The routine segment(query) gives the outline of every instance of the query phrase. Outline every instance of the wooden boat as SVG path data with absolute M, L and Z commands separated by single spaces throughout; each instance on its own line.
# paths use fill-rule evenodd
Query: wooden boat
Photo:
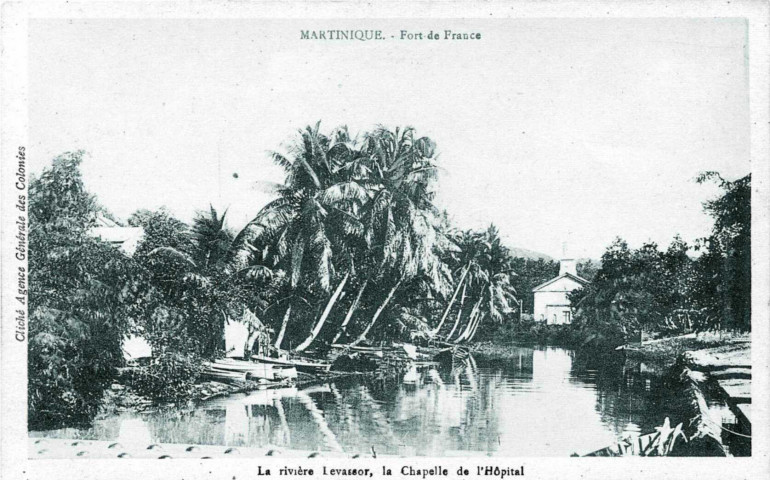
M 261 379 L 273 381 L 276 380 L 276 373 L 272 366 L 258 363 L 229 359 L 221 359 L 204 364 L 207 372 L 224 373 L 233 373 L 244 374 L 247 379 Z
M 252 359 L 263 364 L 295 367 L 297 371 L 309 373 L 325 373 L 329 371 L 332 365 L 328 363 L 314 362 L 302 359 L 290 359 L 274 358 L 257 355 L 252 355 Z
M 272 375 L 275 380 L 294 379 L 298 378 L 297 369 L 293 366 L 262 363 L 253 361 L 246 361 L 239 358 L 228 358 L 214 361 L 214 365 L 223 368 L 238 371 L 243 371 L 250 372 L 253 376 L 261 378 L 271 379 L 269 371 L 272 371 Z
M 213 369 L 206 369 L 203 373 L 204 376 L 211 379 L 222 382 L 236 381 L 241 382 L 245 382 L 248 380 L 247 373 L 243 372 L 224 371 Z

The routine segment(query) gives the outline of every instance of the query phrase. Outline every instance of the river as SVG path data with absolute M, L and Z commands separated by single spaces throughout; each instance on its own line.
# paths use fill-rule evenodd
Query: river
M 125 442 L 178 443 L 244 446 L 274 446 L 307 450 L 329 450 L 353 453 L 368 452 L 373 447 L 378 454 L 445 456 L 451 455 L 568 456 L 574 453 L 584 454 L 606 446 L 627 433 L 648 433 L 670 416 L 677 423 L 676 413 L 666 411 L 666 393 L 657 377 L 640 364 L 629 365 L 623 361 L 601 361 L 589 355 L 579 357 L 571 350 L 549 347 L 536 348 L 512 347 L 511 356 L 504 361 L 487 361 L 477 356 L 457 365 L 435 365 L 415 366 L 396 383 L 353 377 L 304 388 L 267 389 L 211 400 L 190 409 L 173 409 L 140 414 L 126 412 L 97 419 L 90 428 L 34 432 L 30 435 Z

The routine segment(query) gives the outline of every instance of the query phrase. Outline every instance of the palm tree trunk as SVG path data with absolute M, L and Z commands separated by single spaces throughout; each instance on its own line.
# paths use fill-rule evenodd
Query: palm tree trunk
M 363 293 L 368 283 L 369 279 L 367 278 L 361 287 L 353 303 L 349 309 L 347 314 L 337 333 L 332 341 L 332 344 L 336 343 L 339 338 L 346 332 L 346 328 L 359 304 Z
M 474 311 L 471 315 L 462 334 L 454 340 L 454 344 L 458 344 L 465 340 L 469 335 L 473 327 L 473 325 L 479 313 L 478 311 Z
M 382 305 L 378 308 L 373 317 L 371 321 L 364 331 L 351 345 L 352 346 L 357 345 L 366 339 L 366 336 L 374 325 L 382 312 L 392 298 L 395 292 L 399 287 L 403 281 L 403 277 L 401 277 L 394 287 L 391 290 Z
M 474 338 L 480 324 L 482 322 L 485 315 L 483 314 L 479 314 L 477 320 L 472 331 L 468 337 L 468 338 L 464 341 L 469 342 Z
M 433 336 L 437 334 L 441 328 L 451 308 L 463 282 L 469 270 L 470 262 L 464 270 L 459 282 L 443 315 L 438 325 L 435 329 L 430 332 L 431 336 Z
M 340 295 L 349 277 L 349 272 L 347 272 L 328 302 L 320 318 L 311 332 L 304 342 L 297 347 L 296 351 L 300 352 L 305 350 L 315 339 L 324 325 L 333 306 Z
M 452 336 L 457 328 L 460 320 L 464 304 L 465 296 L 466 298 L 467 282 L 463 288 L 463 292 L 461 296 L 460 306 L 458 312 L 456 319 L 452 328 L 450 332 L 446 337 L 446 341 L 449 341 Z
M 280 350 L 281 343 L 284 337 L 291 311 L 291 304 L 287 310 L 282 321 L 281 329 L 275 343 L 275 348 Z
M 479 314 L 480 305 L 483 299 L 483 296 L 478 299 L 472 310 L 467 324 L 462 334 L 456 339 L 455 338 L 455 343 L 458 343 L 468 337 L 470 333 L 475 320 Z

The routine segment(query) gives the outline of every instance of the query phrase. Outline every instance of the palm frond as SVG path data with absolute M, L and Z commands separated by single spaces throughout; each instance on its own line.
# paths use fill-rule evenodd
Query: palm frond
M 274 164 L 281 167 L 287 174 L 293 169 L 293 165 L 291 161 L 282 154 L 278 152 L 273 151 L 269 151 L 268 154 L 272 160 Z

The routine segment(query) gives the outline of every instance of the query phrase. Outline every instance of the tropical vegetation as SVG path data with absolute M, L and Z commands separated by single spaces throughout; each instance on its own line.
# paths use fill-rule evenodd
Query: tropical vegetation
M 751 331 L 751 175 L 746 176 L 733 182 L 725 180 L 716 172 L 707 172 L 696 178 L 699 183 L 716 180 L 723 191 L 722 195 L 704 204 L 704 209 L 715 219 L 712 233 L 690 245 L 677 235 L 665 251 L 661 251 L 656 243 L 647 243 L 636 249 L 630 249 L 627 243 L 618 237 L 602 256 L 600 268 L 587 288 L 572 293 L 571 302 L 577 313 L 574 327 L 591 333 L 585 341 L 602 344 L 619 345 L 644 333 L 659 334 L 667 332 L 718 330 Z
M 456 229 L 434 202 L 439 183 L 436 144 L 409 128 L 391 130 L 381 127 L 354 137 L 344 126 L 324 135 L 317 124 L 298 131 L 292 143 L 269 155 L 283 171 L 283 182 L 268 186 L 276 197 L 264 206 L 254 205 L 254 217 L 238 232 L 227 227 L 227 212 L 210 207 L 199 212 L 189 225 L 164 209 L 136 211 L 126 222 L 143 230 L 143 238 L 130 256 L 90 234 L 100 217 L 114 219 L 85 188 L 79 169 L 85 152 L 64 153 L 30 183 L 30 263 L 29 426 L 39 428 L 87 422 L 97 412 L 104 390 L 112 383 L 124 361 L 120 347 L 128 336 L 141 335 L 152 345 L 152 359 L 131 378 L 139 392 L 162 401 L 186 399 L 200 374 L 200 361 L 225 355 L 223 332 L 228 322 L 256 320 L 272 329 L 273 348 L 301 352 L 322 352 L 334 345 L 401 341 L 450 345 L 494 337 L 500 332 L 540 328 L 522 312 L 532 312 L 531 288 L 556 275 L 559 265 L 552 260 L 518 258 L 504 244 L 495 225 L 479 231 Z M 595 281 L 583 291 L 572 294 L 578 318 L 566 337 L 624 342 L 638 328 L 750 328 L 750 241 L 750 178 L 729 182 L 710 172 L 699 179 L 719 181 L 726 194 L 705 206 L 715 218 L 714 234 L 691 247 L 679 238 L 663 253 L 653 243 L 632 251 L 621 239 L 612 244 L 599 263 L 581 262 L 578 272 Z

